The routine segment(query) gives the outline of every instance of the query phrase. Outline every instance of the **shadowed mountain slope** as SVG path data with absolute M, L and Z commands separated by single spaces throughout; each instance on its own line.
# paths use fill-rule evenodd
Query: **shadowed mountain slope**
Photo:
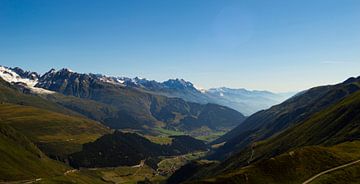
M 336 159 L 351 156 L 352 159 L 360 159 L 358 148 L 358 143 L 360 139 L 360 91 L 358 91 L 358 79 L 350 80 L 335 86 L 335 90 L 329 90 L 321 100 L 320 104 L 313 104 L 322 110 L 314 113 L 305 119 L 265 139 L 255 140 L 254 138 L 250 145 L 244 145 L 240 147 L 233 146 L 232 149 L 236 148 L 232 155 L 219 164 L 214 164 L 208 167 L 200 168 L 195 175 L 189 176 L 195 179 L 200 178 L 215 178 L 203 180 L 204 182 L 227 183 L 254 183 L 258 182 L 273 183 L 286 183 L 290 178 L 280 178 L 288 176 L 285 174 L 294 175 L 298 172 L 300 179 L 307 179 L 302 176 L 310 177 L 307 172 L 318 169 L 328 169 L 327 166 L 334 164 L 330 162 L 333 158 L 335 163 L 339 164 Z M 326 107 L 323 106 L 324 102 L 332 102 L 334 96 L 342 98 L 336 102 L 332 103 Z M 276 162 L 278 159 L 290 157 L 293 161 L 282 161 Z M 229 141 L 218 153 L 228 147 L 232 143 L 237 144 Z M 327 151 L 326 152 L 317 152 L 318 147 Z M 237 140 L 240 142 L 244 139 L 249 139 L 245 136 Z M 295 154 L 299 150 L 303 150 L 306 152 L 299 154 Z M 347 151 L 336 152 L 345 147 Z M 288 173 L 277 172 L 281 170 L 290 172 Z M 336 151 L 329 155 L 328 151 Z M 309 110 L 317 111 L 316 110 L 309 107 Z M 347 146 L 333 146 L 338 144 Z M 277 126 L 276 122 L 273 126 Z M 312 161 L 308 160 L 310 157 Z
M 214 170 L 204 169 L 204 167 L 207 168 L 217 167 L 215 162 L 212 164 L 200 162 L 196 162 L 192 163 L 193 172 L 185 179 L 183 174 L 190 165 L 185 166 L 168 179 L 169 183 L 173 184 L 182 183 L 201 183 L 238 184 L 255 184 L 259 183 L 280 184 L 286 184 L 291 183 L 296 184 L 300 184 L 315 175 L 323 171 L 360 159 L 360 141 L 354 141 L 352 142 L 345 142 L 331 147 L 315 146 L 308 146 L 295 149 L 272 158 L 260 161 L 241 168 L 231 169 L 220 172 L 214 172 Z M 355 169 L 352 173 L 346 173 L 346 177 L 336 178 L 333 182 L 342 183 L 357 183 L 358 177 Z M 329 173 L 327 177 L 336 176 L 336 173 Z
M 254 161 L 272 157 L 294 148 L 311 145 L 332 145 L 347 141 L 360 140 L 360 91 L 349 96 L 343 100 L 312 116 L 308 119 L 270 138 L 263 141 L 257 142 L 252 146 L 254 153 L 251 161 Z M 227 167 L 232 167 L 236 165 L 246 164 L 246 162 L 250 160 L 241 155 L 249 155 L 249 148 L 232 157 L 237 159 L 235 163 L 233 159 L 229 159 L 226 163 L 228 163 Z
M 106 167 L 125 166 L 123 165 L 131 166 L 139 164 L 141 160 L 150 161 L 155 159 L 159 156 L 168 156 L 179 155 L 197 151 L 205 151 L 209 148 L 204 142 L 193 138 L 189 136 L 171 136 L 172 140 L 171 144 L 165 144 L 163 145 L 154 143 L 147 139 L 135 133 L 123 133 L 117 130 L 115 133 L 106 135 L 91 143 L 84 144 L 81 152 L 74 153 L 70 157 L 70 164 L 76 167 Z
M 220 143 L 226 141 L 225 145 L 216 152 L 213 156 L 215 158 L 224 157 L 241 150 L 247 147 L 254 142 L 266 139 L 288 128 L 296 125 L 306 120 L 315 114 L 337 103 L 360 89 L 360 78 L 351 78 L 344 82 L 336 85 L 334 85 L 315 87 L 295 96 L 281 104 L 274 106 L 267 110 L 261 111 L 247 118 L 244 122 L 234 129 L 213 142 L 216 143 Z

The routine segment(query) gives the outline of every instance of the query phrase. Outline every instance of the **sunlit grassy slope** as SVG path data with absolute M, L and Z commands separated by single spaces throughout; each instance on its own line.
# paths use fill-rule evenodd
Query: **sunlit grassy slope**
M 50 155 L 60 156 L 72 153 L 81 150 L 81 144 L 93 141 L 102 135 L 108 133 L 110 130 L 98 123 L 84 118 L 71 116 L 66 115 L 33 107 L 10 104 L 0 104 L 0 124 L 5 124 L 14 128 L 28 137 L 41 148 L 41 150 Z
M 48 177 L 62 174 L 69 168 L 62 163 L 52 160 L 45 156 L 30 140 L 14 129 L 6 125 L 0 125 L 0 181 L 24 180 L 44 177 Z

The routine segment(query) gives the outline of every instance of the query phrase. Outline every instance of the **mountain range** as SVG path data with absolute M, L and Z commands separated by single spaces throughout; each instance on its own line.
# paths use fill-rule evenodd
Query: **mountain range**
M 253 90 L 253 91 L 242 88 L 238 89 L 233 89 L 224 87 L 216 88 L 211 88 L 207 90 L 197 88 L 190 82 L 186 81 L 183 79 L 170 79 L 163 82 L 159 82 L 152 80 L 142 79 L 137 77 L 133 79 L 124 77 L 108 77 L 100 75 L 97 75 L 101 80 L 115 84 L 141 89 L 150 93 L 163 95 L 169 97 L 181 98 L 187 101 L 204 104 L 209 103 L 214 103 L 232 108 L 246 115 L 249 115 L 263 109 L 268 108 L 285 100 L 295 94 L 294 92 L 282 93 L 274 93 L 267 91 L 259 91 Z
M 110 77 L 99 74 L 83 74 L 72 71 L 66 68 L 59 70 L 52 69 L 42 75 L 35 72 L 25 71 L 18 67 L 12 68 L 0 67 L 0 76 L 7 81 L 15 85 L 24 92 L 35 94 L 55 103 L 84 115 L 94 120 L 99 121 L 111 128 L 134 129 L 141 131 L 145 130 L 149 132 L 158 133 L 153 127 L 158 127 L 177 131 L 181 131 L 194 136 L 205 136 L 209 134 L 209 131 L 222 132 L 229 130 L 242 122 L 246 118 L 241 114 L 231 109 L 231 107 L 247 114 L 253 113 L 259 109 L 268 107 L 283 100 L 292 94 L 277 94 L 265 91 L 250 91 L 243 89 L 215 88 L 207 90 L 198 90 L 193 84 L 182 79 L 172 79 L 162 82 L 137 78 L 132 79 L 125 77 Z M 207 119 L 208 115 L 216 115 Z M 224 114 L 223 117 L 217 115 Z
M 246 115 L 250 115 L 260 110 L 268 108 L 285 100 L 295 94 L 294 92 L 282 93 L 275 93 L 267 91 L 248 90 L 243 88 L 237 89 L 233 89 L 224 87 L 216 88 L 212 88 L 207 90 L 198 88 L 190 82 L 186 81 L 183 79 L 172 79 L 162 82 L 158 82 L 154 80 L 149 80 L 142 78 L 134 77 L 136 78 L 120 77 L 111 77 L 99 74 L 83 74 L 83 77 L 90 78 L 95 80 L 128 88 L 138 89 L 139 90 L 154 94 L 184 99 L 185 101 L 198 103 L 202 104 L 213 103 L 229 107 L 234 109 Z M 58 73 L 65 73 L 65 75 L 72 73 L 76 73 L 69 69 L 64 68 L 60 70 L 51 69 L 43 75 L 41 75 L 35 72 L 25 71 L 17 66 L 13 68 L 7 68 L 7 69 L 16 73 L 22 78 L 36 81 L 36 86 L 43 88 L 56 86 L 56 84 L 49 83 L 49 80 L 55 80 L 50 78 L 59 77 Z M 61 85 L 60 81 L 57 85 Z
M 339 84 L 320 86 L 305 90 L 280 103 L 259 111 L 247 117 L 232 108 L 207 101 L 211 99 L 223 99 L 238 104 L 237 98 L 244 100 L 256 99 L 266 103 L 266 99 L 285 98 L 266 91 L 249 91 L 242 89 L 235 90 L 226 88 L 210 89 L 205 91 L 196 89 L 190 82 L 179 79 L 157 82 L 139 78 L 109 77 L 97 74 L 81 74 L 68 69 L 52 70 L 42 75 L 17 68 L 0 67 L 0 159 L 0 182 L 69 183 L 167 183 L 171 184 L 184 183 L 302 183 L 314 180 L 315 183 L 359 183 L 360 143 L 360 77 L 352 77 Z
M 230 108 L 214 104 L 201 104 L 192 102 L 188 102 L 180 98 L 172 98 L 148 92 L 138 88 L 123 86 L 122 84 L 105 81 L 103 76 L 91 74 L 82 74 L 74 72 L 68 69 L 62 69 L 58 71 L 53 70 L 53 69 L 41 76 L 33 72 L 25 72 L 19 68 L 11 69 L 3 67 L 0 70 L 0 76 L 20 89 L 25 93 L 33 94 L 81 114 L 91 119 L 98 121 L 111 128 L 118 129 L 132 129 L 137 131 L 155 134 L 161 133 L 162 129 L 182 132 L 196 136 L 203 136 L 211 131 L 218 132 L 222 132 L 230 129 L 242 122 L 245 118 L 242 114 Z M 176 84 L 172 84 L 174 89 L 180 87 Z M 209 119 L 207 115 L 211 114 L 213 117 Z M 169 81 L 167 85 L 172 86 Z

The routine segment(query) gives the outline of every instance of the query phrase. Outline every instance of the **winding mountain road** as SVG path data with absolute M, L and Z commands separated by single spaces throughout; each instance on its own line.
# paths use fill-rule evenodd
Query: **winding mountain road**
M 308 184 L 310 183 L 317 178 L 321 176 L 330 172 L 344 168 L 355 164 L 360 163 L 360 159 L 355 161 L 354 161 L 343 165 L 332 168 L 324 171 L 314 176 L 302 183 L 303 184 Z

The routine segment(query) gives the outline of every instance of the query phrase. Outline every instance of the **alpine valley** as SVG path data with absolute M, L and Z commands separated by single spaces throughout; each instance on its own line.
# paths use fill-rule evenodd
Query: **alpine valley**
M 242 89 L 234 89 L 223 87 L 204 90 L 196 88 L 192 83 L 181 79 L 171 79 L 161 82 L 139 78 L 117 77 L 94 74 L 78 73 L 66 68 L 58 70 L 52 69 L 41 75 L 36 72 L 0 65 L 0 183 L 167 183 L 171 184 L 184 183 L 247 183 L 360 183 L 360 77 L 352 77 L 338 84 L 315 87 L 298 93 L 279 93 Z

